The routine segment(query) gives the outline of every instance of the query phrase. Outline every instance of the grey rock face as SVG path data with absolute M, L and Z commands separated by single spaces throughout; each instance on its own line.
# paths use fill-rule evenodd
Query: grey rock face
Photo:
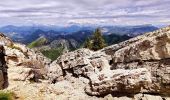
M 7 64 L 9 67 L 9 71 L 8 69 L 9 74 L 9 78 L 12 80 L 16 80 L 21 81 L 29 80 L 31 79 L 36 80 L 44 77 L 47 72 L 46 69 L 49 65 L 50 64 L 50 60 L 49 60 L 42 55 L 41 53 L 35 52 L 32 50 L 23 45 L 15 43 L 12 47 L 6 46 L 5 47 L 7 58 L 6 56 Z
M 93 95 L 101 95 L 111 93 L 117 92 L 122 93 L 126 93 L 133 94 L 145 91 L 147 91 L 149 85 L 152 84 L 151 76 L 149 71 L 145 68 L 141 68 L 132 70 L 127 70 L 119 69 L 110 71 L 108 70 L 103 71 L 99 74 L 94 74 L 90 76 L 91 81 L 90 86 L 92 86 L 93 87 L 89 87 L 87 86 L 85 90 L 88 94 Z
M 54 82 L 62 80 L 63 76 L 63 72 L 60 66 L 55 62 L 54 62 L 49 65 L 51 66 L 47 68 L 47 75 L 51 83 L 55 83 Z

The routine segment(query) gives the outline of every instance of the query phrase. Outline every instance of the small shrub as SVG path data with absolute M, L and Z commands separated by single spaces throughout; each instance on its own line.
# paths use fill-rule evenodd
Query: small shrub
M 0 91 L 0 100 L 14 100 L 15 94 L 11 92 L 8 92 Z

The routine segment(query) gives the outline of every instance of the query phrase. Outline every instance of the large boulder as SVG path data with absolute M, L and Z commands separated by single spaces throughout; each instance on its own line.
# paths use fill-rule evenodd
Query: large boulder
M 159 60 L 163 59 L 170 58 L 170 31 L 169 31 L 165 33 L 156 34 L 158 35 L 150 37 L 144 35 L 145 38 L 141 40 L 137 41 L 134 43 L 124 47 L 121 49 L 117 50 L 114 54 L 114 61 L 115 63 L 120 62 L 129 62 L 139 60 Z
M 104 53 L 100 52 L 94 52 L 88 49 L 83 48 L 81 49 L 71 52 L 66 53 L 60 56 L 57 60 L 50 64 L 50 67 L 48 67 L 48 71 L 47 75 L 51 82 L 53 81 L 60 80 L 61 80 L 61 76 L 65 77 L 64 76 L 71 73 L 72 75 L 76 77 L 79 76 L 90 77 L 92 74 L 97 73 L 103 70 L 104 69 L 109 69 L 110 67 L 108 60 L 108 59 L 111 59 L 111 57 L 109 58 L 109 56 Z
M 111 70 L 103 70 L 102 72 L 95 74 L 91 75 L 90 77 L 91 83 L 90 81 L 90 86 L 87 86 L 85 89 L 86 93 L 88 93 L 90 95 L 98 95 L 98 96 L 110 93 L 124 93 L 133 94 L 137 93 L 144 92 L 148 91 L 149 87 L 152 83 L 151 75 L 149 71 L 145 68 L 138 68 L 140 69 L 128 70 L 121 69 Z
M 87 59 L 91 56 L 93 52 L 87 49 L 81 49 L 77 50 L 73 52 L 66 53 L 60 56 L 57 61 L 58 61 L 58 62 L 62 68 L 63 69 L 69 69 L 73 68 L 77 66 L 81 66 L 89 64 L 88 63 Z
M 11 47 L 7 46 L 5 46 L 6 54 L 7 66 L 9 67 L 8 71 L 9 75 L 9 79 L 16 80 L 21 80 L 23 81 L 31 79 L 36 79 L 36 80 L 40 78 L 44 78 L 46 74 L 47 73 L 46 68 L 50 65 L 51 61 L 43 56 L 42 54 L 34 51 L 30 49 L 23 45 L 19 44 L 15 44 Z

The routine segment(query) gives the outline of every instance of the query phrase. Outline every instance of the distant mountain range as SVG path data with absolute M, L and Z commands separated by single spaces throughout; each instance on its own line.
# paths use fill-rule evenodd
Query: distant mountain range
M 103 34 L 103 36 L 108 46 L 109 45 L 110 45 L 118 43 L 124 41 L 128 39 L 144 33 L 153 31 L 158 29 L 158 28 L 151 25 L 130 26 L 84 26 L 74 25 L 61 27 L 59 26 L 14 26 L 10 25 L 8 26 L 2 27 L 0 28 L 0 32 L 2 32 L 9 37 L 13 39 L 13 41 L 26 44 L 29 47 L 42 52 L 45 56 L 54 60 L 66 50 L 74 50 L 82 47 L 84 43 L 87 38 L 92 36 L 95 29 L 99 27 L 101 30 Z
M 13 41 L 22 43 L 27 44 L 31 43 L 32 41 L 36 40 L 42 36 L 47 37 L 50 42 L 59 38 L 72 38 L 78 40 L 82 41 L 90 34 L 98 27 L 99 27 L 102 29 L 103 35 L 106 35 L 115 34 L 120 36 L 125 35 L 132 37 L 142 34 L 146 32 L 154 31 L 154 30 L 158 29 L 157 27 L 150 25 L 129 26 L 84 26 L 78 25 L 62 26 L 44 26 L 40 25 L 28 26 L 17 26 L 9 25 L 0 28 L 0 32 L 4 33 L 4 34 L 13 39 Z
M 136 36 L 140 35 L 144 33 L 153 31 L 159 29 L 157 27 L 150 25 L 141 25 L 137 26 L 106 26 L 102 27 L 104 33 L 107 34 L 111 34 L 124 35 L 128 35 L 133 37 Z
M 65 51 L 70 51 L 75 50 L 80 48 L 84 46 L 85 41 L 88 37 L 92 37 L 93 33 L 93 31 L 85 30 L 81 30 L 83 31 L 74 32 L 70 34 L 62 35 L 57 35 L 52 37 L 50 33 L 50 36 L 48 33 L 43 35 L 41 34 L 41 37 L 32 42 L 28 45 L 29 48 L 33 48 L 38 51 L 40 51 L 47 57 L 53 60 L 54 60 Z M 107 44 L 108 45 L 114 44 L 117 43 L 133 38 L 127 35 L 108 34 L 104 34 L 103 37 Z M 37 35 L 35 36 L 30 36 L 32 37 L 36 37 Z M 44 32 L 40 32 L 42 33 Z

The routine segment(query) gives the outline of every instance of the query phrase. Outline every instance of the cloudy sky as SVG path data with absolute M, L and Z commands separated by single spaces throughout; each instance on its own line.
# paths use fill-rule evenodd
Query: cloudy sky
M 156 25 L 163 24 L 170 24 L 170 0 L 5 0 L 0 2 L 0 18 L 1 26 L 6 25 L 29 25 L 33 24 L 54 25 L 65 25 L 77 23 L 80 24 L 90 24 L 123 25 L 131 25 L 152 24 Z

